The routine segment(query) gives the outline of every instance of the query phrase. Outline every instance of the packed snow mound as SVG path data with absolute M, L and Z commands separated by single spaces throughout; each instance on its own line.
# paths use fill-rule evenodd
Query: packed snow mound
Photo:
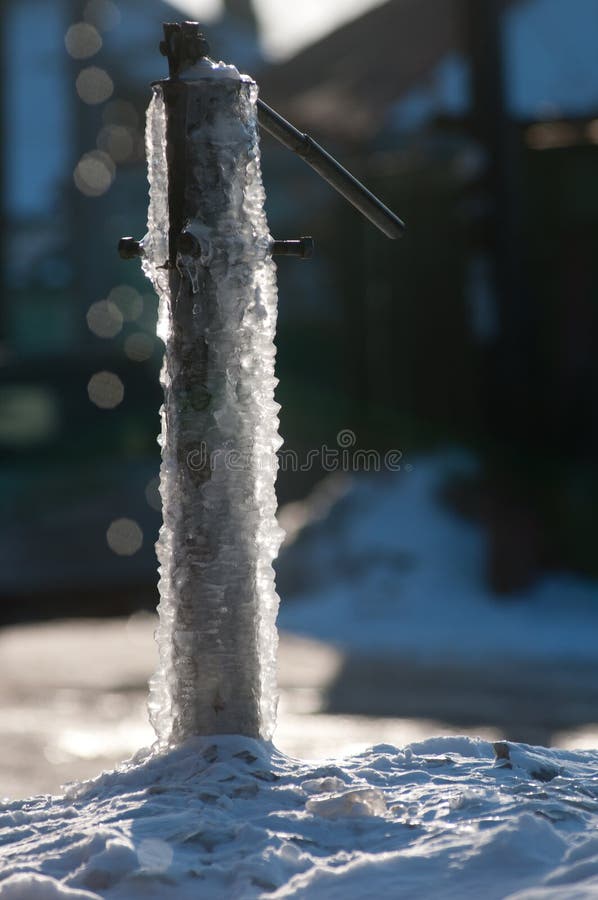
M 302 580 L 301 589 L 281 606 L 279 627 L 317 638 L 358 653 L 414 660 L 421 664 L 442 663 L 477 666 L 498 663 L 504 671 L 508 662 L 544 663 L 551 667 L 564 662 L 595 667 L 598 584 L 564 573 L 550 574 L 508 604 L 498 602 L 486 584 L 484 532 L 478 525 L 458 517 L 441 502 L 440 495 L 454 480 L 478 471 L 476 460 L 463 450 L 446 450 L 417 458 L 398 473 L 358 474 L 326 519 L 309 526 L 284 553 L 280 562 L 282 596 L 288 595 L 284 579 Z
M 68 786 L 63 797 L 44 796 L 0 804 L 0 900 L 132 900 L 139 898 L 291 897 L 353 900 L 375 896 L 418 898 L 595 897 L 598 886 L 598 751 L 564 752 L 464 738 L 436 738 L 400 748 L 382 744 L 346 760 L 317 763 L 289 759 L 267 743 L 236 736 L 194 739 L 169 752 L 143 751 L 129 763 L 88 783 Z

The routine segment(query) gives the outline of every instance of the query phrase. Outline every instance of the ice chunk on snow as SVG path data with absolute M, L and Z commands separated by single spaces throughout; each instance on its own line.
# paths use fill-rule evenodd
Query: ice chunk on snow
M 335 796 L 311 798 L 307 801 L 306 806 L 307 811 L 324 818 L 335 819 L 349 817 L 380 816 L 385 814 L 387 810 L 386 803 L 382 792 L 372 788 L 364 788 L 355 790 L 349 790 Z
M 302 789 L 309 794 L 317 794 L 330 793 L 336 790 L 341 790 L 345 788 L 345 784 L 340 778 L 333 776 L 328 776 L 328 777 L 313 779 L 309 779 L 302 784 Z

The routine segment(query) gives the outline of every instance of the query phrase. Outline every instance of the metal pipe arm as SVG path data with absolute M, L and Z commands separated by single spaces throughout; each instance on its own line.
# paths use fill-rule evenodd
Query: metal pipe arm
M 298 155 L 342 196 L 389 238 L 398 239 L 406 228 L 404 222 L 384 204 L 323 148 L 309 136 L 296 128 L 262 100 L 258 99 L 258 117 L 260 125 L 282 144 Z

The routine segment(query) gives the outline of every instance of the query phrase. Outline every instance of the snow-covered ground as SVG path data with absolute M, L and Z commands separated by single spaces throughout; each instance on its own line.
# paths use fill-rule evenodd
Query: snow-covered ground
M 496 758 L 491 743 L 465 738 L 436 738 L 399 749 L 380 744 L 350 759 L 315 764 L 287 758 L 270 745 L 239 737 L 196 739 L 165 755 L 140 754 L 131 764 L 88 783 L 71 787 L 62 798 L 41 797 L 4 803 L 0 809 L 2 860 L 0 895 L 1 900 L 133 900 L 137 898 L 246 898 L 269 897 L 335 898 L 401 897 L 414 898 L 596 897 L 598 890 L 598 752 L 564 753 L 511 745 L 508 758 Z

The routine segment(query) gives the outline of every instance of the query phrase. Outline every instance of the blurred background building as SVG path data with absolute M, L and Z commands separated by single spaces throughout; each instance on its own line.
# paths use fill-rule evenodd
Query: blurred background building
M 334 447 L 343 428 L 355 434 L 356 448 L 380 452 L 400 448 L 406 473 L 450 446 L 478 461 L 435 487 L 437 503 L 477 532 L 480 550 L 480 590 L 506 611 L 524 602 L 551 573 L 569 573 L 558 595 L 568 604 L 568 584 L 580 585 L 598 602 L 598 403 L 598 12 L 594 0 L 391 0 L 338 6 L 338 24 L 292 54 L 266 52 L 276 34 L 274 3 L 229 0 L 210 5 L 207 32 L 215 55 L 256 76 L 264 98 L 334 153 L 409 223 L 401 245 L 389 242 L 330 191 L 302 162 L 264 138 L 263 165 L 272 233 L 279 239 L 314 234 L 318 254 L 309 264 L 285 259 L 279 265 L 280 313 L 278 369 L 282 435 L 301 459 L 312 448 Z M 143 131 L 150 82 L 166 74 L 157 46 L 162 22 L 182 16 L 180 8 L 155 0 L 4 0 L 2 23 L 2 260 L 0 388 L 0 483 L 4 513 L 0 526 L 0 622 L 7 623 L 70 615 L 119 615 L 157 604 L 154 544 L 160 520 L 157 486 L 160 344 L 155 335 L 156 300 L 136 265 L 119 260 L 115 247 L 122 234 L 144 234 L 147 200 Z M 281 472 L 277 487 L 290 524 L 308 520 L 307 509 L 329 510 L 339 489 L 321 463 Z M 307 589 L 302 573 L 319 565 L 315 537 L 286 549 L 279 565 L 284 603 Z M 328 526 L 339 534 L 342 506 Z

